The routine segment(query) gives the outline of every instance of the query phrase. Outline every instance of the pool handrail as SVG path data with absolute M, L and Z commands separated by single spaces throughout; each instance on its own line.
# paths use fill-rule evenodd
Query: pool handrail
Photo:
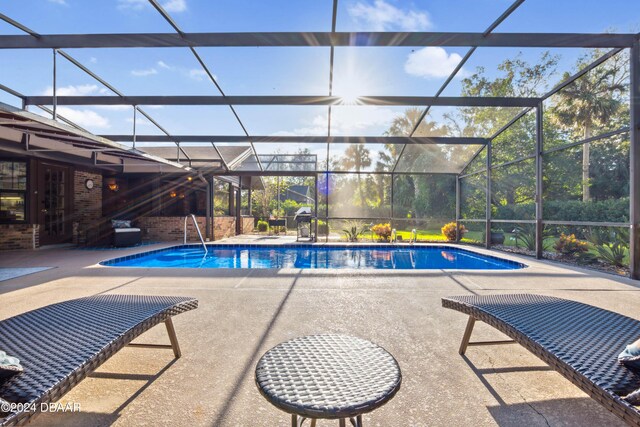
M 205 255 L 208 254 L 208 250 L 198 225 L 197 222 L 196 218 L 194 214 L 191 214 L 184 217 L 184 230 L 183 243 L 186 244 L 187 242 L 187 221 L 189 217 L 191 217 L 199 238 L 202 244 L 205 254 Z

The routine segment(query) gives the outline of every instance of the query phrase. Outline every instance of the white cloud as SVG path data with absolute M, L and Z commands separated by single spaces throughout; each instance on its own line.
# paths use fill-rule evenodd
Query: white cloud
M 98 86 L 93 84 L 88 84 L 84 85 L 70 85 L 56 88 L 56 96 L 85 96 L 89 95 L 94 94 L 99 90 Z M 42 93 L 43 95 L 52 96 L 53 94 L 53 86 L 48 86 Z
M 120 10 L 141 10 L 147 6 L 148 6 L 148 1 L 146 0 L 118 0 L 118 3 L 117 8 Z
M 157 65 L 161 68 L 168 69 L 172 69 L 174 68 L 163 61 L 161 60 L 157 62 Z
M 190 69 L 187 73 L 188 76 L 193 79 L 199 81 L 201 81 L 208 77 L 206 72 L 202 69 Z
M 66 0 L 47 0 L 51 3 L 55 3 L 55 4 L 68 6 L 68 2 L 67 4 Z
M 98 59 L 95 57 L 90 57 L 90 63 L 94 64 L 98 62 Z
M 418 31 L 425 30 L 431 27 L 431 23 L 427 12 L 400 9 L 390 4 L 383 0 L 374 0 L 373 4 L 362 2 L 358 2 L 348 8 L 348 12 L 358 26 L 369 31 L 388 31 L 394 29 L 409 31 Z
M 163 8 L 168 12 L 182 12 L 186 10 L 187 8 L 186 0 L 168 0 L 162 4 Z
M 133 76 L 140 77 L 144 77 L 146 76 L 158 74 L 158 71 L 154 68 L 149 68 L 151 69 L 136 70 L 132 70 L 131 73 Z
M 448 54 L 446 50 L 440 47 L 433 47 L 429 46 L 412 52 L 408 57 L 404 67 L 405 72 L 411 75 L 426 78 L 436 78 L 449 76 L 462 59 L 460 55 L 456 53 Z M 457 76 L 460 76 L 464 69 L 461 69 Z
M 78 110 L 63 106 L 57 108 L 58 114 L 75 123 L 83 127 L 105 129 L 110 127 L 110 123 L 108 119 L 92 110 L 86 109 Z

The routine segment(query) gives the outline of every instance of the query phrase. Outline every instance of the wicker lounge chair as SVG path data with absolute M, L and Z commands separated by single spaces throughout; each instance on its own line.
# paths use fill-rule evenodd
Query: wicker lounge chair
M 41 404 L 55 402 L 108 359 L 138 336 L 157 324 L 165 322 L 171 345 L 135 344 L 130 345 L 172 348 L 177 359 L 181 355 L 171 318 L 175 315 L 197 308 L 198 300 L 186 297 L 120 295 L 99 295 L 51 305 L 0 321 L 0 349 L 20 359 L 25 371 L 0 384 L 0 398 L 12 403 L 26 404 L 26 411 L 0 414 L 0 426 L 20 425 L 25 423 L 40 412 Z
M 463 356 L 468 346 L 499 344 L 513 342 L 520 344 L 542 360 L 609 410 L 631 425 L 640 426 L 640 411 L 621 398 L 640 387 L 640 377 L 618 363 L 617 356 L 627 345 L 640 337 L 640 321 L 606 310 L 574 301 L 551 297 L 527 294 L 510 295 L 462 296 L 442 298 L 442 306 L 468 314 L 469 318 L 459 351 Z M 507 341 L 469 342 L 476 320 L 489 324 L 514 340 Z

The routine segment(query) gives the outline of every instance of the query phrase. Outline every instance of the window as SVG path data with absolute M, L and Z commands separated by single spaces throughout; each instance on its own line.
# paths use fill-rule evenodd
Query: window
M 231 214 L 230 209 L 230 193 L 231 189 L 230 184 L 220 180 L 215 179 L 214 196 L 214 216 L 227 216 Z
M 27 178 L 27 171 L 26 162 L 10 161 L 0 161 L 0 222 L 24 222 L 26 219 L 26 200 Z

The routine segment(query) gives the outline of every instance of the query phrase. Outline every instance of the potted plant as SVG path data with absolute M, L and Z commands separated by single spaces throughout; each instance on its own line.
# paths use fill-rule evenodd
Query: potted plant
M 505 239 L 505 235 L 503 230 L 501 229 L 491 230 L 491 243 L 500 245 L 504 244 Z

